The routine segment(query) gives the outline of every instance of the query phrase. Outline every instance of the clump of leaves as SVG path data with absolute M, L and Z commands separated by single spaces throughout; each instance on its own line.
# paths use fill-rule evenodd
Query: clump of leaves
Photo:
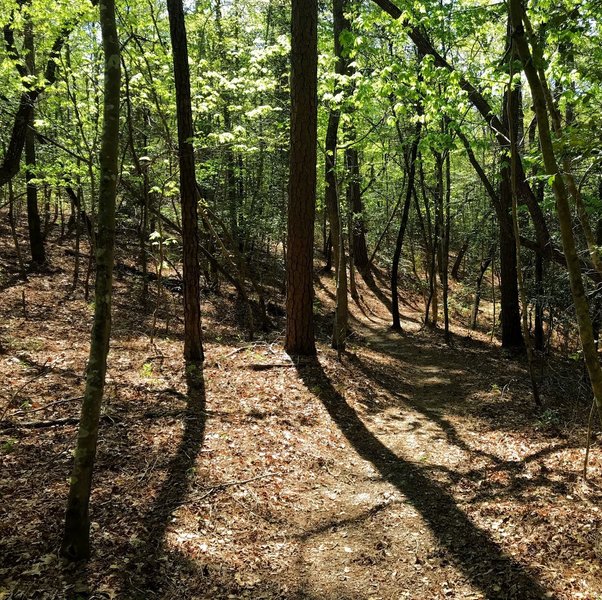
M 147 362 L 142 365 L 140 372 L 141 377 L 145 378 L 146 379 L 152 379 L 154 376 L 154 367 L 152 363 L 148 362 Z
M 17 440 L 12 438 L 8 438 L 8 439 L 4 441 L 1 447 L 0 447 L 3 454 L 9 454 L 15 450 L 15 445 L 16 447 Z
M 539 416 L 536 422 L 536 429 L 543 430 L 556 429 L 560 426 L 562 422 L 560 414 L 558 410 L 549 408 L 543 411 Z

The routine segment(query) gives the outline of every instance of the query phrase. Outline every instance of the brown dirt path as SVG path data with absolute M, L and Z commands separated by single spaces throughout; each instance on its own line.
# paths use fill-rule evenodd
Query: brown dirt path
M 596 445 L 587 484 L 578 476 L 582 458 L 582 422 L 550 427 L 532 410 L 525 371 L 520 363 L 505 358 L 481 336 L 468 341 L 462 328 L 455 328 L 454 348 L 445 347 L 439 334 L 420 330 L 416 311 L 406 305 L 403 334 L 389 332 L 385 306 L 362 285 L 363 308 L 353 307 L 355 332 L 342 362 L 322 343 L 317 360 L 288 363 L 277 338 L 234 352 L 246 344 L 232 336 L 233 308 L 219 297 L 206 304 L 207 361 L 203 387 L 191 395 L 181 368 L 179 330 L 158 336 L 153 347 L 148 340 L 150 316 L 137 309 L 130 281 L 118 281 L 114 339 L 110 360 L 109 402 L 104 413 L 93 502 L 94 557 L 87 566 L 68 567 L 57 559 L 74 425 L 0 431 L 0 524 L 0 598 L 325 599 L 332 600 L 602 598 L 597 551 L 602 462 Z M 32 413 L 50 402 L 80 394 L 90 310 L 77 294 L 66 299 L 67 276 L 37 277 L 2 292 L 0 335 L 6 351 L 0 358 L 1 388 L 13 393 L 29 381 L 8 416 L 13 423 L 77 416 L 77 404 L 67 403 Z M 331 281 L 322 277 L 319 296 L 325 316 L 319 324 L 329 328 Z M 31 300 L 26 318 L 19 309 L 23 288 Z

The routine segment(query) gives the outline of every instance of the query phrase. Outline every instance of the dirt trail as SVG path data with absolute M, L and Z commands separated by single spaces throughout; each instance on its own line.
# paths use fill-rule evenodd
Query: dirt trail
M 353 306 L 354 335 L 342 361 L 323 343 L 317 359 L 290 365 L 277 340 L 249 346 L 231 337 L 231 316 L 220 297 L 205 305 L 208 361 L 204 370 L 204 386 L 191 396 L 181 369 L 179 331 L 159 335 L 151 348 L 146 333 L 152 316 L 141 314 L 131 302 L 132 288 L 118 281 L 114 341 L 110 358 L 109 403 L 103 421 L 93 504 L 94 557 L 86 567 L 65 567 L 56 559 L 74 426 L 4 430 L 1 474 L 0 598 L 160 598 L 347 599 L 598 598 L 602 593 L 597 552 L 602 473 L 599 448 L 595 448 L 588 484 L 580 480 L 582 427 L 549 427 L 532 409 L 525 371 L 521 363 L 505 358 L 482 337 L 468 341 L 461 327 L 454 330 L 454 348 L 447 348 L 440 334 L 421 329 L 416 311 L 405 305 L 402 335 L 389 331 L 385 305 L 362 284 L 362 307 Z M 8 352 L 0 357 L 4 389 L 16 390 L 43 369 L 46 358 L 63 357 L 21 393 L 30 408 L 8 412 L 13 423 L 40 416 L 27 412 L 58 398 L 80 394 L 89 317 L 85 303 L 75 296 L 65 305 L 63 283 L 57 275 L 51 282 L 43 276 L 3 291 L 1 339 Z M 332 280 L 322 278 L 318 296 L 323 308 L 322 329 L 330 327 Z M 77 405 L 63 404 L 42 413 L 51 419 L 77 415 Z M 23 287 L 33 300 L 26 319 L 18 312 Z

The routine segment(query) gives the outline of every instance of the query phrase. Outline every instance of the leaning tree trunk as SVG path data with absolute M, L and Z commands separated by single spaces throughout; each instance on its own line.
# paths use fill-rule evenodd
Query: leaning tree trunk
M 196 181 L 194 151 L 192 141 L 194 135 L 192 116 L 190 82 L 186 31 L 182 0 L 168 0 L 167 5 L 169 18 L 174 70 L 178 135 L 178 142 L 180 177 L 180 192 L 182 216 L 183 256 L 183 278 L 184 326 L 184 358 L 191 362 L 201 362 L 204 358 L 202 342 L 200 301 L 200 283 L 198 215 L 198 193 Z
M 61 547 L 61 554 L 71 560 L 88 558 L 90 554 L 89 532 L 90 528 L 89 504 L 97 442 L 101 403 L 104 389 L 111 325 L 112 278 L 114 259 L 116 185 L 118 176 L 119 115 L 120 83 L 120 48 L 115 17 L 114 0 L 99 0 L 101 29 L 104 54 L 104 116 L 100 157 L 100 178 L 98 212 L 98 231 L 96 249 L 96 269 L 95 310 L 85 390 L 67 507 L 64 535 Z
M 462 244 L 461 248 L 459 250 L 453 265 L 451 272 L 451 277 L 456 281 L 460 280 L 459 272 L 462 262 L 467 251 L 469 247 L 470 241 L 467 237 Z
M 316 351 L 315 344 L 313 318 L 313 255 L 316 179 L 317 107 L 317 0 L 292 0 L 291 39 L 291 100 L 290 169 L 288 201 L 287 293 L 286 306 L 287 316 L 285 342 L 286 351 L 291 354 L 314 355 Z
M 567 188 L 556 158 L 543 85 L 533 61 L 533 57 L 525 33 L 523 19 L 523 6 L 521 0 L 509 0 L 509 9 L 513 32 L 513 38 L 532 94 L 533 106 L 537 122 L 541 149 L 546 173 L 550 176 L 556 201 L 556 208 L 570 283 L 584 357 L 597 407 L 600 414 L 602 414 L 602 369 L 600 365 L 592 331 L 592 324 L 589 312 L 589 306 L 583 282 L 573 228 Z
M 393 257 L 391 279 L 392 317 L 393 318 L 392 329 L 397 330 L 401 330 L 398 289 L 399 265 L 409 214 L 414 186 L 417 154 L 422 123 L 418 120 L 416 126 L 409 157 L 409 172 L 405 200 Z M 419 108 L 418 115 L 421 112 Z

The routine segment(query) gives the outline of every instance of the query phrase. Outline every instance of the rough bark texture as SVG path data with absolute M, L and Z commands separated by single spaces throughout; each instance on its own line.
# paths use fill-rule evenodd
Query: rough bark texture
M 499 254 L 500 268 L 500 291 L 502 347 L 510 349 L 523 347 L 524 342 L 521 327 L 517 271 L 517 259 L 511 212 L 512 202 L 512 193 L 509 167 L 503 166 L 501 172 L 500 195 L 500 211 L 498 215 L 499 229 L 499 244 L 500 250 Z
M 313 255 L 316 179 L 317 109 L 317 0 L 292 0 L 291 73 L 291 135 L 288 216 L 287 281 L 287 298 L 286 303 L 287 317 L 285 347 L 290 354 L 312 355 L 316 353 L 313 320 Z
M 192 141 L 194 135 L 192 116 L 190 82 L 186 31 L 182 0 L 168 0 L 167 5 L 169 16 L 174 72 L 177 117 L 180 178 L 180 192 L 182 216 L 183 254 L 184 351 L 184 356 L 187 361 L 198 362 L 204 360 L 201 326 L 200 295 L 200 274 L 198 245 L 199 241 L 198 224 L 198 194 L 196 181 L 194 151 Z
M 120 48 L 115 18 L 114 0 L 100 0 L 100 18 L 104 55 L 104 118 L 100 156 L 100 179 L 98 209 L 98 229 L 96 253 L 96 269 L 95 310 L 85 390 L 66 514 L 65 530 L 61 550 L 62 555 L 71 560 L 88 558 L 90 554 L 89 531 L 90 527 L 89 506 L 93 469 L 96 452 L 100 411 L 104 388 L 111 324 L 112 279 L 114 258 L 115 220 L 115 202 L 118 171 L 120 73 Z

